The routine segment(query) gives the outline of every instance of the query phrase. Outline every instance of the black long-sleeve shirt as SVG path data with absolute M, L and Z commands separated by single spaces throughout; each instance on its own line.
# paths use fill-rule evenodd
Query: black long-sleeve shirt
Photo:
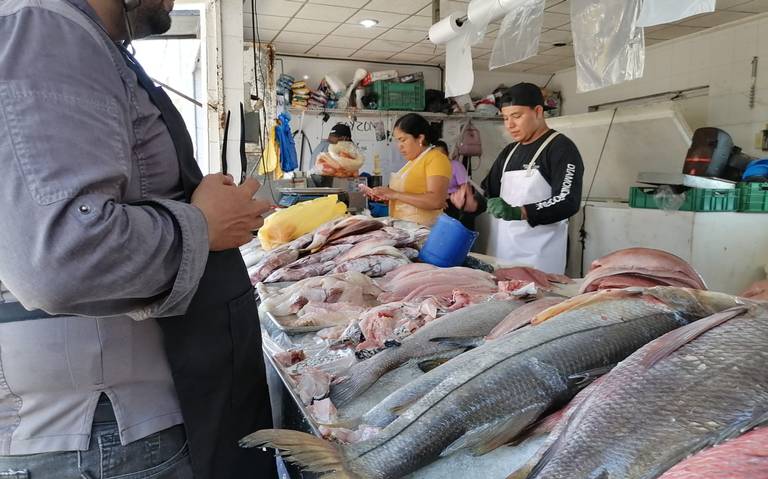
M 584 169 L 580 154 L 575 144 L 561 133 L 550 142 L 542 152 L 534 166 L 551 186 L 553 195 L 544 201 L 523 205 L 526 211 L 528 223 L 532 226 L 552 224 L 568 218 L 578 212 L 581 201 L 582 182 Z M 510 144 L 501 151 L 488 174 L 482 183 L 486 198 L 500 197 L 501 191 L 501 179 L 504 171 L 525 170 L 540 146 L 555 130 L 550 130 L 532 143 L 520 145 L 511 157 L 506 169 L 502 171 L 507 157 L 516 143 Z M 481 210 L 485 210 L 485 202 L 481 202 Z

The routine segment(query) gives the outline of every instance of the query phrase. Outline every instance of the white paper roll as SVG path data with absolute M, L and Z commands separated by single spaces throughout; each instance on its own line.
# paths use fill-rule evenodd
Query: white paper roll
M 462 16 L 459 12 L 454 12 L 431 26 L 429 30 L 429 38 L 431 42 L 437 45 L 444 44 L 460 35 L 461 27 L 457 24 L 457 20 Z
M 477 26 L 478 28 L 487 26 L 491 22 L 503 16 L 506 11 L 506 9 L 502 7 L 499 0 L 471 0 L 468 7 L 467 15 L 471 23 Z

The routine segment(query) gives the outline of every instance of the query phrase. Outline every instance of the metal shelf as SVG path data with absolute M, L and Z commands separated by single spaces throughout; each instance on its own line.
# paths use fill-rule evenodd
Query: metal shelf
M 418 113 L 426 118 L 449 119 L 465 119 L 498 121 L 502 121 L 501 116 L 490 116 L 472 112 L 464 113 L 454 113 L 450 114 L 430 112 L 417 112 L 409 111 L 387 110 L 349 109 L 338 109 L 300 108 L 291 107 L 287 110 L 292 114 L 317 114 L 326 113 L 330 115 L 349 116 L 379 117 L 390 116 L 400 116 L 409 113 Z

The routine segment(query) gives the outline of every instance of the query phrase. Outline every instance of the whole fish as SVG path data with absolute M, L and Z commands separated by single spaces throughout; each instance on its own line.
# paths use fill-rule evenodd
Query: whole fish
M 556 438 L 541 460 L 526 477 L 539 479 L 570 478 L 598 478 L 655 479 L 688 456 L 768 421 L 768 311 L 754 307 L 748 314 L 742 314 L 746 308 L 726 311 L 672 332 L 645 346 L 615 368 L 569 416 Z
M 450 370 L 442 367 L 439 371 L 421 376 L 394 391 L 361 417 L 359 423 L 367 425 L 381 427 L 386 426 L 397 418 L 396 411 L 406 405 L 412 404 L 417 399 L 423 396 L 445 379 Z M 525 323 L 529 323 L 536 313 L 561 302 L 563 298 L 553 298 L 549 297 L 526 303 L 521 303 L 494 326 L 485 336 L 486 341 L 496 339 L 515 330 L 519 330 Z M 433 338 L 450 340 L 441 343 L 433 342 L 432 345 L 439 345 L 445 348 L 459 348 L 452 351 L 464 351 L 463 345 L 466 349 L 483 344 L 480 340 L 483 334 L 482 328 L 478 328 L 468 331 L 467 336 L 477 333 L 480 337 L 459 338 L 450 336 L 462 336 L 458 334 L 445 334 L 433 335 Z M 435 361 L 426 362 L 427 366 L 438 365 L 440 361 L 454 357 L 456 353 L 451 356 L 440 357 Z M 476 308 L 475 306 L 459 311 L 465 311 Z M 352 377 L 358 376 L 354 373 Z M 332 390 L 337 387 L 333 385 Z
M 342 405 L 365 391 L 383 375 L 410 360 L 430 357 L 462 348 L 449 344 L 431 342 L 432 339 L 444 337 L 479 336 L 486 334 L 508 314 L 524 303 L 516 301 L 500 301 L 477 304 L 455 311 L 428 323 L 403 341 L 399 347 L 387 349 L 369 359 L 356 364 L 345 374 L 347 379 L 332 386 L 331 399 L 337 406 Z
M 373 439 L 341 448 L 310 435 L 286 430 L 264 430 L 255 432 L 241 441 L 244 446 L 266 445 L 283 451 L 288 459 L 316 472 L 333 472 L 332 477 L 386 479 L 400 477 L 436 460 L 441 455 L 468 447 L 479 455 L 507 443 L 546 411 L 570 399 L 580 387 L 582 380 L 595 370 L 612 366 L 649 341 L 688 322 L 739 303 L 736 298 L 726 295 L 673 288 L 652 288 L 622 299 L 614 296 L 603 302 L 580 306 L 537 325 L 522 329 L 500 341 L 493 341 L 460 356 L 427 374 L 436 372 L 443 368 L 451 372 L 437 386 L 407 409 Z

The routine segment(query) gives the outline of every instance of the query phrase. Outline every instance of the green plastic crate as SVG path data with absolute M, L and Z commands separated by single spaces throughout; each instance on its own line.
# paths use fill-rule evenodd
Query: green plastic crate
M 736 211 L 739 203 L 739 191 L 735 189 L 706 189 L 692 188 L 685 191 L 685 200 L 678 211 L 704 212 L 713 212 Z M 630 207 L 636 208 L 653 209 L 661 209 L 657 204 L 654 196 L 656 189 L 655 187 L 630 187 L 629 201 Z
M 736 186 L 740 193 L 738 211 L 747 212 L 768 213 L 768 181 L 761 183 L 740 183 Z
M 377 108 L 379 110 L 424 111 L 425 105 L 425 92 L 423 80 L 409 83 L 402 83 L 384 80 L 374 81 L 372 89 L 376 96 Z

